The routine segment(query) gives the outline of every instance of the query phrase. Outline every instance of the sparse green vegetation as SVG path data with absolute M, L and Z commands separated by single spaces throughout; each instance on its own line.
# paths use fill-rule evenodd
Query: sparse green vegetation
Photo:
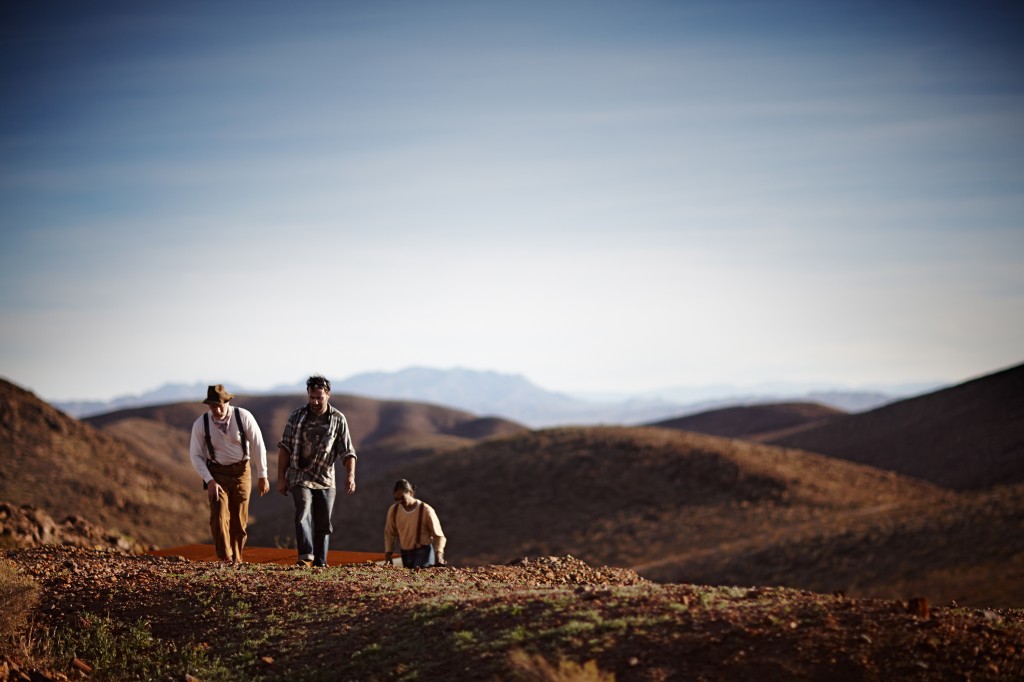
M 394 571 L 367 564 L 310 572 L 266 564 L 233 571 L 215 565 L 170 563 L 157 559 L 52 547 L 10 553 L 42 586 L 34 653 L 36 663 L 75 676 L 75 658 L 92 668 L 90 679 L 183 679 L 186 674 L 202 680 L 415 680 L 444 679 L 579 682 L 622 680 L 682 680 L 721 676 L 724 669 L 735 679 L 755 679 L 784 670 L 786 679 L 818 679 L 847 665 L 852 650 L 869 679 L 908 651 L 931 671 L 969 672 L 977 659 L 1000 670 L 992 679 L 1014 679 L 1024 668 L 1014 653 L 1024 649 L 1024 614 L 933 608 L 933 624 L 926 628 L 891 602 L 853 600 L 785 589 L 658 585 L 639 581 L 629 572 L 601 572 L 575 560 L 559 559 L 522 567 L 499 566 L 441 571 Z
M 190 641 L 165 641 L 154 637 L 148 623 L 141 620 L 129 623 L 108 617 L 90 615 L 81 617 L 74 621 L 55 625 L 48 631 L 40 654 L 54 666 L 70 668 L 75 659 L 85 662 L 92 669 L 91 680 L 158 679 L 179 678 L 182 671 L 204 680 L 215 681 L 237 679 L 237 674 L 210 653 L 207 647 Z
M 461 630 L 456 632 L 452 633 L 453 644 L 456 650 L 466 649 L 475 645 L 476 643 L 476 635 L 471 631 Z

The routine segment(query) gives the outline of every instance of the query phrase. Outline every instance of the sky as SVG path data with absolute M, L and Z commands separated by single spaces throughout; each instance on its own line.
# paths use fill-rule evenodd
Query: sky
M 415 366 L 489 370 L 522 375 L 547 389 L 582 392 L 638 392 L 673 386 L 815 381 L 851 386 L 963 380 L 1024 361 L 1024 5 L 1014 0 L 899 2 L 626 1 L 122 2 L 4 2 L 0 28 L 0 375 L 50 400 L 107 399 L 174 382 L 236 381 L 250 389 L 297 382 L 315 371 L 334 378 Z

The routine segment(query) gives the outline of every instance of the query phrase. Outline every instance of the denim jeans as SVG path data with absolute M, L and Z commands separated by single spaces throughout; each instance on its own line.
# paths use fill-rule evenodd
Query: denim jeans
M 291 492 L 295 506 L 295 523 L 298 558 L 302 560 L 312 560 L 315 566 L 327 566 L 327 554 L 330 535 L 332 531 L 331 518 L 336 492 L 336 488 L 324 489 L 313 489 L 298 485 L 291 488 Z
M 435 562 L 435 553 L 432 544 L 428 544 L 411 550 L 401 550 L 402 563 L 404 568 L 419 568 L 432 567 Z

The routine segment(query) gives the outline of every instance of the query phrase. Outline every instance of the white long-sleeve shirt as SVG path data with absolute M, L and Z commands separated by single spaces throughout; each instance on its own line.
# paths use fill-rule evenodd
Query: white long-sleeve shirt
M 215 423 L 212 414 L 206 413 L 210 421 L 209 429 L 210 437 L 215 453 L 215 461 L 219 464 L 229 464 L 236 463 L 244 459 L 245 455 L 235 416 L 235 410 L 239 415 L 248 440 L 250 458 L 257 478 L 267 478 L 267 466 L 266 449 L 260 429 L 253 415 L 247 410 L 229 405 L 227 417 L 228 424 L 227 433 L 222 433 Z M 203 419 L 201 415 L 193 424 L 190 441 L 190 458 L 193 466 L 205 483 L 209 483 L 213 478 L 207 466 L 209 454 L 206 444 Z

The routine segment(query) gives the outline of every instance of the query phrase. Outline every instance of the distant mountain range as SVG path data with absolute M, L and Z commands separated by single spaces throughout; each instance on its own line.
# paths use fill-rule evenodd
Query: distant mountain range
M 723 386 L 677 388 L 635 395 L 600 396 L 579 396 L 542 389 L 521 375 L 465 369 L 438 369 L 415 367 L 399 371 L 363 373 L 333 382 L 333 392 L 381 399 L 422 401 L 464 410 L 477 415 L 501 416 L 536 428 L 559 425 L 639 424 L 693 414 L 714 408 L 782 401 L 814 402 L 846 412 L 866 411 L 905 397 L 934 389 L 938 385 L 902 385 L 883 390 L 852 390 L 808 384 L 767 384 L 750 388 Z M 81 418 L 128 408 L 202 399 L 208 384 L 169 383 L 139 395 L 121 396 L 109 401 L 55 401 L 54 405 L 71 416 Z M 236 394 L 259 395 L 303 393 L 305 384 L 281 385 L 268 389 L 254 389 L 226 381 L 230 390 Z

